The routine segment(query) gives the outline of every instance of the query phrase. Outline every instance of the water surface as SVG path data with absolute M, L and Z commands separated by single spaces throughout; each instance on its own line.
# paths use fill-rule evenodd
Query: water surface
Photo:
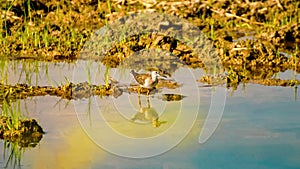
M 25 116 L 37 119 L 46 132 L 40 143 L 36 147 L 22 149 L 20 168 L 94 168 L 117 169 L 178 169 L 183 168 L 188 169 L 211 168 L 300 168 L 300 112 L 299 91 L 289 87 L 269 87 L 253 84 L 246 84 L 244 87 L 240 86 L 235 92 L 227 91 L 226 103 L 222 119 L 216 131 L 204 144 L 199 144 L 198 139 L 211 103 L 211 94 L 215 91 L 213 87 L 203 87 L 198 81 L 195 86 L 200 90 L 191 94 L 194 91 L 186 91 L 190 95 L 181 102 L 162 102 L 159 96 L 165 92 L 180 92 L 169 90 L 163 91 L 150 98 L 151 106 L 159 113 L 161 121 L 168 121 L 157 128 L 153 128 L 151 123 L 133 123 L 128 120 L 139 109 L 137 95 L 125 93 L 119 98 L 95 97 L 70 102 L 53 96 L 35 97 L 21 101 Z M 84 123 L 97 132 L 100 137 L 110 138 L 102 128 L 104 123 L 109 123 L 116 131 L 134 138 L 149 137 L 154 137 L 172 128 L 178 118 L 182 115 L 191 113 L 187 109 L 183 112 L 177 111 L 183 106 L 182 103 L 193 109 L 199 106 L 199 113 L 194 121 L 182 121 L 177 128 L 179 133 L 182 132 L 180 127 L 192 124 L 192 128 L 180 143 L 165 153 L 152 157 L 139 159 L 127 158 L 116 155 L 101 147 L 98 143 L 82 125 Z M 57 73 L 52 79 L 58 78 L 57 83 L 63 82 L 66 76 L 71 79 L 73 74 L 69 71 L 75 66 L 60 66 L 59 70 L 55 67 Z M 5 167 L 10 155 L 4 147 L 4 143 L 1 139 L 0 144 L 0 166 Z M 189 85 L 188 79 L 184 79 L 185 69 L 181 69 L 175 72 L 175 78 Z M 128 151 L 128 147 L 124 147 L 124 143 L 111 139 L 111 144 Z M 142 95 L 141 100 L 144 107 L 147 102 L 147 98 Z M 110 108 L 103 106 L 112 101 L 115 105 Z M 168 144 L 171 140 L 161 140 L 160 145 Z M 42 80 L 42 75 L 38 82 L 46 84 L 48 80 Z M 201 101 L 190 99 L 199 95 Z M 84 79 L 86 72 L 82 71 L 80 78 Z M 279 76 L 290 76 L 290 73 L 283 73 Z M 14 165 L 9 163 L 7 167 L 12 169 Z M 93 77 L 92 79 L 101 79 L 101 77 Z M 10 77 L 11 81 L 18 78 Z M 173 131 L 174 139 L 177 133 Z M 69 72 L 65 74 L 60 72 Z M 121 116 L 118 112 L 122 112 Z

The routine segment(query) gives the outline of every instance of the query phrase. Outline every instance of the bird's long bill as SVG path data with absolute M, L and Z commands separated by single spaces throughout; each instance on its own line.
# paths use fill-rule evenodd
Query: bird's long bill
M 159 73 L 159 77 L 165 79 L 169 78 L 165 75 L 160 75 Z

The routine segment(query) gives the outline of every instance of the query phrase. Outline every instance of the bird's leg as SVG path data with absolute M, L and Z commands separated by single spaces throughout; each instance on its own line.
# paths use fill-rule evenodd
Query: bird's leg
M 139 85 L 138 90 L 138 96 L 140 96 L 141 88 Z
M 158 119 L 152 119 L 152 125 L 154 128 L 159 127 L 160 124 L 159 123 Z
M 140 95 L 138 95 L 138 102 L 140 109 L 141 107 L 141 102 Z
M 147 97 L 147 108 L 150 109 L 150 104 L 149 97 Z

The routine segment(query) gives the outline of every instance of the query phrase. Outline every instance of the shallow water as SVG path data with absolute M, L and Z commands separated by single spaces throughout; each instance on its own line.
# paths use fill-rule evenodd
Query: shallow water
M 176 169 L 183 168 L 187 169 L 210 168 L 300 168 L 300 126 L 299 122 L 300 116 L 299 111 L 300 107 L 299 92 L 289 87 L 268 87 L 252 84 L 246 84 L 243 89 L 242 84 L 235 92 L 227 91 L 226 103 L 222 119 L 213 135 L 203 144 L 199 144 L 199 135 L 203 128 L 204 121 L 206 120 L 211 103 L 212 94 L 219 90 L 208 87 L 198 87 L 202 84 L 191 82 L 192 76 L 186 78 L 185 76 L 189 70 L 183 68 L 175 72 L 174 78 L 183 83 L 182 91 L 164 90 L 150 98 L 151 107 L 160 115 L 159 121 L 167 121 L 157 128 L 153 128 L 151 122 L 140 122 L 134 123 L 129 120 L 139 109 L 137 94 L 124 93 L 119 98 L 103 97 L 93 97 L 89 99 L 78 100 L 69 102 L 56 97 L 36 97 L 22 101 L 25 116 L 37 119 L 46 132 L 39 145 L 33 148 L 24 148 L 21 157 L 20 168 L 82 168 L 129 169 L 157 169 Z M 134 139 L 138 143 L 140 138 L 153 139 L 153 144 L 148 143 L 143 146 L 133 145 L 129 139 L 121 143 L 112 133 L 110 129 Z M 180 92 L 188 96 L 179 102 L 163 102 L 159 97 L 162 93 Z M 1 139 L 0 144 L 0 166 L 4 168 L 9 158 L 9 154 L 3 146 L 4 142 Z M 56 76 L 63 81 L 65 72 L 72 80 L 72 67 L 66 66 L 59 70 Z M 137 159 L 120 156 L 121 153 L 130 156 L 139 155 L 160 154 L 147 158 L 141 158 Z M 85 71 L 77 71 L 78 81 L 87 77 Z M 179 144 L 174 144 L 173 141 L 186 133 L 188 133 Z M 142 107 L 148 104 L 146 97 L 141 96 Z M 167 133 L 171 136 L 157 140 L 154 139 Z M 91 78 L 95 83 L 102 77 L 96 76 Z M 133 83 L 132 77 L 124 75 L 119 79 L 123 84 L 122 77 L 129 78 Z M 193 112 L 198 107 L 199 111 L 196 119 Z M 196 70 L 192 73 L 199 75 L 202 71 Z M 289 72 L 280 74 L 280 76 L 289 76 Z M 7 168 L 13 168 L 13 164 L 9 164 Z M 44 81 L 42 75 L 38 82 Z M 195 93 L 195 88 L 200 90 Z M 225 88 L 220 87 L 224 92 Z M 190 131 L 188 126 L 192 127 Z

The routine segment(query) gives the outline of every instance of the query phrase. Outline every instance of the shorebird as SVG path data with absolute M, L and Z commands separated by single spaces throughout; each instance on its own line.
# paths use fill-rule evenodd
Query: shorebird
M 152 71 L 151 74 L 140 74 L 136 72 L 133 70 L 131 70 L 131 72 L 134 77 L 137 83 L 138 82 L 140 86 L 140 87 L 148 89 L 153 89 L 157 84 L 158 82 L 158 77 L 160 77 L 159 73 L 156 71 Z M 147 95 L 149 95 L 149 90 L 147 91 Z M 140 89 L 139 92 L 140 94 Z

